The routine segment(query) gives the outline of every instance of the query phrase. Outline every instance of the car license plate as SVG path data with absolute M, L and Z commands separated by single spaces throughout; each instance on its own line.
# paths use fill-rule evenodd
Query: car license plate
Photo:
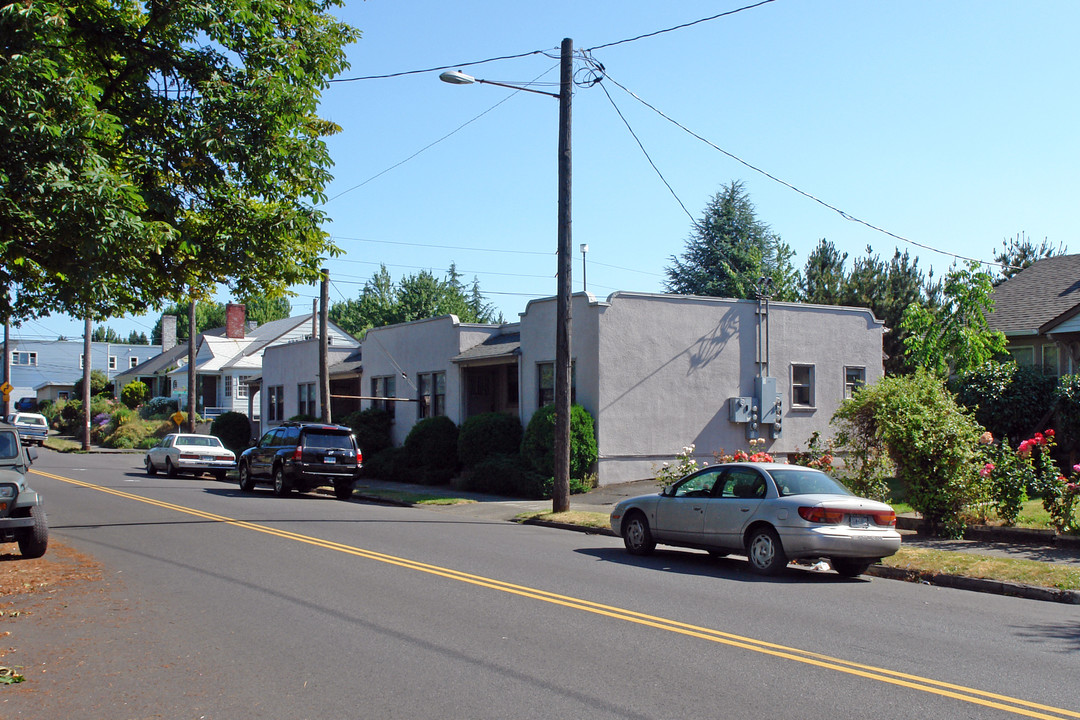
M 853 514 L 849 516 L 849 525 L 854 528 L 868 528 L 870 519 L 868 515 L 859 515 Z
M 323 462 L 326 464 L 335 464 L 336 462 L 336 458 L 334 457 L 324 457 Z
M 201 456 L 200 459 L 203 462 L 209 462 L 213 461 L 213 457 L 211 456 Z

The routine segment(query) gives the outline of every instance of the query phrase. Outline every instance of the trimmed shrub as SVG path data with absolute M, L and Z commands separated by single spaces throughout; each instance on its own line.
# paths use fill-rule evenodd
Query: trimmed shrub
M 388 447 L 370 456 L 365 456 L 361 472 L 362 476 L 395 482 L 406 482 L 408 476 L 406 462 L 407 451 L 402 447 Z
M 91 396 L 95 396 L 107 392 L 111 394 L 112 386 L 106 373 L 101 370 L 91 369 L 90 374 L 90 384 Z M 73 392 L 74 397 L 81 401 L 83 394 L 83 379 L 81 375 L 75 382 Z
M 125 406 L 132 409 L 136 408 L 146 400 L 149 390 L 146 384 L 140 381 L 135 381 L 124 386 L 121 392 L 121 400 Z
M 413 426 L 405 440 L 404 445 L 412 462 L 418 467 L 433 470 L 449 471 L 447 478 L 451 477 L 457 469 L 457 457 L 458 427 L 446 416 L 438 416 L 420 421 Z
M 489 457 L 500 454 L 507 455 L 517 454 L 520 448 L 523 434 L 521 423 L 517 417 L 501 413 L 491 412 L 470 417 L 463 422 L 459 430 L 457 456 L 463 466 L 469 468 Z
M 989 362 L 952 380 L 949 387 L 956 392 L 957 401 L 973 412 L 976 420 L 996 437 L 1025 438 L 1051 424 L 1048 412 L 1054 402 L 1057 379 L 1031 367 L 1021 367 L 1012 361 L 1003 363 Z
M 521 450 L 522 457 L 534 471 L 546 476 L 554 476 L 554 447 L 555 409 L 554 405 L 547 405 L 534 413 L 524 433 Z M 593 417 L 581 406 L 576 404 L 571 407 L 570 440 L 571 444 L 570 473 L 572 478 L 585 478 L 590 472 L 598 456 L 597 445 L 594 430 Z
M 542 496 L 544 477 L 528 468 L 519 455 L 503 454 L 496 454 L 479 461 L 465 477 L 462 483 L 461 489 L 471 491 L 511 497 L 538 498 Z
M 212 423 L 210 429 L 210 434 L 217 436 L 226 447 L 238 455 L 249 446 L 252 436 L 252 430 L 250 420 L 245 414 L 238 412 L 226 412 L 217 417 Z
M 382 409 L 371 408 L 349 414 L 342 423 L 352 429 L 365 460 L 391 446 L 391 429 L 392 425 L 389 413 Z

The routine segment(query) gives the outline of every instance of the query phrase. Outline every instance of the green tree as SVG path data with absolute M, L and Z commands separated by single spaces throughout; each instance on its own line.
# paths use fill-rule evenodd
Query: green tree
M 947 275 L 943 287 L 943 302 L 939 307 L 929 308 L 920 304 L 913 304 L 905 310 L 900 326 L 908 334 L 904 341 L 911 362 L 941 377 L 975 370 L 1005 351 L 1006 339 L 1003 333 L 990 329 L 987 318 L 993 309 L 993 301 L 990 296 L 993 286 L 990 274 L 982 270 L 979 263 L 972 261 L 964 268 L 953 267 Z
M 96 396 L 112 388 L 108 376 L 104 371 L 96 369 L 91 369 L 90 376 L 90 385 L 91 397 Z M 73 398 L 82 398 L 83 394 L 83 378 L 79 377 L 74 383 Z
M 129 334 L 127 341 L 127 344 L 138 345 L 148 345 L 149 341 L 145 333 L 132 330 Z
M 471 289 L 463 284 L 455 266 L 451 265 L 446 277 L 440 280 L 427 269 L 405 277 L 395 284 L 385 266 L 381 267 L 365 285 L 358 299 L 331 304 L 328 317 L 342 329 L 359 338 L 370 328 L 453 314 L 463 322 L 478 323 L 502 322 L 502 317 L 480 294 L 478 281 L 474 279 Z
M 92 342 L 104 342 L 117 344 L 122 342 L 119 333 L 107 326 L 97 326 L 92 330 L 91 337 Z
M 892 375 L 910 372 L 913 368 L 906 358 L 904 340 L 908 332 L 900 326 L 906 308 L 914 305 L 937 306 L 938 287 L 918 268 L 918 258 L 912 259 L 907 251 L 902 253 L 897 249 L 890 261 L 883 261 L 868 245 L 866 256 L 857 258 L 843 285 L 840 304 L 871 309 L 876 317 L 884 322 L 886 330 L 883 340 L 883 349 L 886 356 L 884 364 L 886 373 Z
M 741 181 L 734 181 L 722 187 L 709 202 L 700 221 L 696 223 L 681 257 L 672 256 L 665 283 L 667 291 L 672 293 L 735 298 L 754 298 L 762 276 L 771 281 L 771 297 L 780 300 L 797 300 L 799 293 L 797 272 L 791 262 L 794 252 L 766 224 L 757 219 L 754 207 Z
M 994 286 L 999 285 L 1038 260 L 1067 254 L 1067 248 L 1059 243 L 1057 247 L 1053 246 L 1045 237 L 1037 247 L 1025 234 L 1021 233 L 1016 236 L 1002 241 L 1002 249 L 994 252 L 994 259 L 1003 266 L 998 276 L 994 278 Z
M 840 304 L 846 283 L 845 266 L 848 254 L 840 252 L 833 243 L 823 238 L 809 255 L 803 270 L 801 288 L 801 300 L 806 303 L 830 305 Z
M 285 297 L 273 298 L 262 296 L 255 296 L 244 301 L 246 320 L 254 322 L 258 325 L 291 316 L 291 303 Z M 224 327 L 226 322 L 226 304 L 218 302 L 197 302 L 196 307 L 196 332 L 201 333 L 209 329 Z M 166 306 L 161 315 L 173 315 L 177 317 L 177 339 L 179 343 L 188 339 L 190 302 L 180 302 Z M 157 345 L 161 344 L 161 319 L 159 318 L 152 331 L 151 342 Z
M 220 0 L 174 0 L 168 3 L 90 2 L 83 0 L 37 0 L 0 5 L 0 183 L 0 280 L 14 289 L 13 302 L 0 297 L 0 313 L 16 319 L 61 311 L 98 320 L 159 306 L 163 299 L 206 296 L 219 282 L 241 297 L 262 293 L 281 294 L 291 285 L 315 280 L 326 256 L 338 252 L 322 229 L 323 213 L 316 208 L 330 179 L 330 158 L 323 137 L 340 129 L 316 115 L 319 97 L 329 78 L 347 67 L 343 48 L 359 34 L 329 14 L 342 0 Z

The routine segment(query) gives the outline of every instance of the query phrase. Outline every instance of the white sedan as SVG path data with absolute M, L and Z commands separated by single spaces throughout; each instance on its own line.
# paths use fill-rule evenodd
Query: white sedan
M 617 504 L 610 516 L 612 530 L 624 539 L 625 548 L 633 554 L 651 554 L 657 543 L 708 550 L 714 556 L 745 552 L 754 573 L 777 574 L 790 560 L 827 558 L 835 571 L 850 578 L 859 575 L 875 562 L 898 551 L 901 541 L 893 508 L 884 503 L 855 496 L 841 484 L 821 471 L 794 465 L 770 463 L 728 463 L 702 469 L 665 488 L 661 493 L 630 498 Z
M 173 433 L 165 436 L 156 446 L 147 451 L 144 461 L 147 475 L 155 475 L 160 469 L 170 477 L 175 477 L 182 472 L 192 473 L 197 476 L 209 472 L 218 480 L 224 480 L 228 471 L 235 468 L 236 464 L 235 454 L 223 446 L 221 439 L 211 435 Z

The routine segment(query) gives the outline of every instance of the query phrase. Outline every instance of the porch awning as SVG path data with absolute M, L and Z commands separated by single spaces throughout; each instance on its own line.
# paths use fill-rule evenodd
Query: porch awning
M 500 359 L 511 360 L 520 355 L 520 333 L 507 333 L 491 337 L 482 343 L 468 349 L 451 359 L 455 363 L 467 363 L 496 360 Z

